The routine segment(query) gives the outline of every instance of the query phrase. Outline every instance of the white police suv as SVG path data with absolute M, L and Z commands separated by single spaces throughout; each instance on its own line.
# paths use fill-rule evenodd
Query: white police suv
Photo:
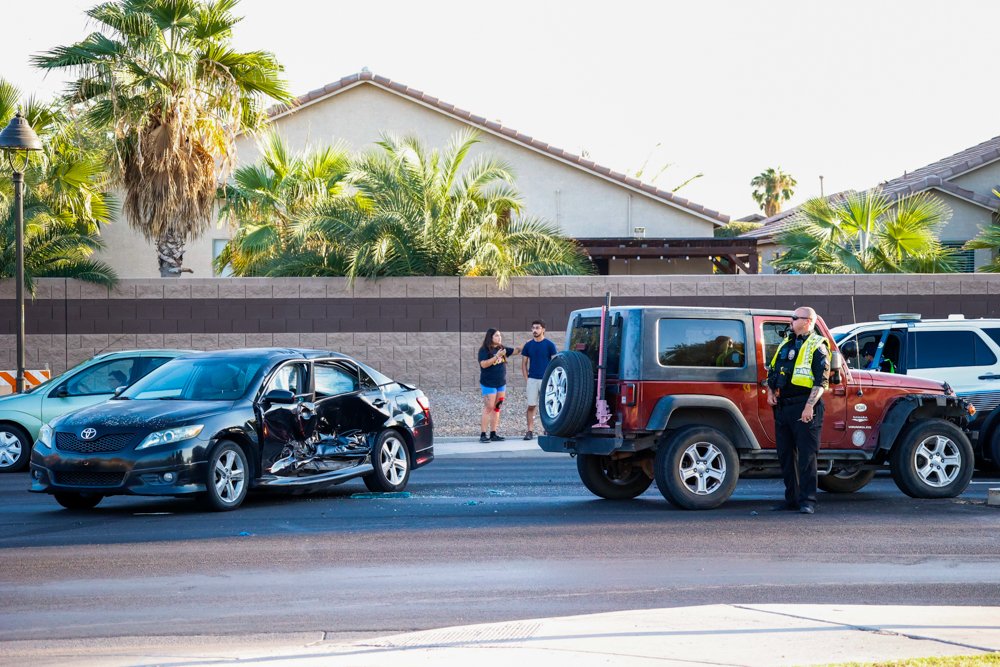
M 922 319 L 918 313 L 881 314 L 878 322 L 868 322 L 835 327 L 831 331 L 849 366 L 869 370 L 911 375 L 947 382 L 956 393 L 972 403 L 978 411 L 970 428 L 977 457 L 982 466 L 987 458 L 993 467 L 1000 467 L 1000 376 L 1000 319 L 966 319 L 961 315 L 952 315 L 945 319 Z

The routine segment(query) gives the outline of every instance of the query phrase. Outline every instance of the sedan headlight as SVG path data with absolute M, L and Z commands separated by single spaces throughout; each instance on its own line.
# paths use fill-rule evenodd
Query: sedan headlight
M 40 429 L 38 434 L 37 443 L 48 449 L 52 449 L 53 437 L 53 430 L 49 424 L 44 424 Z
M 148 435 L 136 448 L 137 450 L 155 446 L 175 443 L 196 437 L 200 434 L 205 425 L 189 425 L 155 432 Z

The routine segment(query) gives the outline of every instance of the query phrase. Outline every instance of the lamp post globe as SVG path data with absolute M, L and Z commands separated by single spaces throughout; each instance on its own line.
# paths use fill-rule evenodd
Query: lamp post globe
M 16 262 L 16 295 L 17 351 L 16 393 L 23 393 L 25 386 L 25 328 L 24 305 L 24 236 L 23 203 L 24 170 L 27 166 L 29 153 L 42 150 L 42 142 L 19 110 L 0 134 L 0 148 L 6 155 L 11 168 L 14 193 Z

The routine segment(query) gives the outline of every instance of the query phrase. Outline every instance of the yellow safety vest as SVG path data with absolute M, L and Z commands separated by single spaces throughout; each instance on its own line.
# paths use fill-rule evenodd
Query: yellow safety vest
M 792 384 L 806 388 L 811 388 L 815 385 L 811 367 L 813 355 L 820 345 L 829 345 L 824 337 L 812 332 L 806 339 L 801 346 L 794 364 L 791 380 Z M 775 368 L 782 350 L 789 341 L 794 341 L 794 338 L 786 338 L 775 352 L 770 367 Z

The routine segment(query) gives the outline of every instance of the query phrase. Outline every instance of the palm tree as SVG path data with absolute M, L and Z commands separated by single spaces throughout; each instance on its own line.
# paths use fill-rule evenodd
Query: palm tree
M 770 168 L 753 178 L 749 184 L 754 188 L 752 195 L 767 218 L 781 212 L 782 202 L 790 200 L 794 193 L 793 188 L 797 185 L 797 181 L 790 175 L 785 173 L 779 168 Z
M 894 200 L 875 189 L 859 193 L 853 192 L 838 198 L 818 198 L 807 201 L 794 216 L 792 227 L 774 238 L 777 244 L 788 249 L 773 264 L 776 269 L 801 273 L 938 273 L 954 271 L 953 252 L 941 245 L 936 234 L 950 217 L 951 211 L 942 200 L 926 192 Z
M 992 258 L 989 264 L 979 267 L 976 271 L 994 273 L 1000 273 L 1000 224 L 992 224 L 980 231 L 977 236 L 966 243 L 962 249 L 982 249 L 992 251 Z M 993 194 L 1000 200 L 1000 190 L 993 190 Z M 998 206 L 998 210 L 995 216 L 1000 222 L 1000 206 Z
M 117 174 L 125 190 L 124 208 L 129 225 L 155 244 L 162 277 L 180 276 L 186 240 L 201 233 L 210 225 L 218 184 L 232 167 L 235 137 L 241 132 L 261 127 L 265 100 L 292 101 L 284 81 L 278 77 L 282 69 L 272 54 L 263 51 L 239 52 L 232 48 L 233 27 L 239 20 L 232 12 L 239 0 L 122 0 L 100 4 L 86 12 L 99 30 L 70 46 L 60 46 L 33 58 L 34 65 L 47 69 L 69 68 L 79 74 L 66 96 L 71 103 L 83 105 L 85 120 L 97 127 L 113 131 Z
M 470 152 L 478 140 L 477 132 L 471 131 L 457 133 L 443 152 L 427 149 L 417 138 L 386 135 L 377 143 L 379 150 L 365 154 L 356 161 L 351 178 L 357 198 L 332 200 L 300 229 L 307 248 L 323 242 L 335 255 L 346 257 L 348 277 L 365 277 L 429 275 L 492 275 L 503 286 L 514 276 L 579 274 L 593 272 L 592 266 L 575 242 L 561 236 L 555 226 L 540 219 L 519 217 L 522 205 L 509 164 L 485 155 L 465 166 Z
M 34 279 L 40 277 L 68 277 L 108 285 L 115 284 L 116 274 L 105 263 L 92 259 L 93 253 L 104 247 L 99 235 L 99 227 L 110 222 L 115 204 L 105 190 L 108 182 L 104 158 L 95 142 L 100 140 L 88 134 L 57 108 L 29 98 L 23 106 L 25 117 L 43 141 L 42 155 L 33 157 L 25 171 L 24 219 L 25 283 L 31 290 Z M 0 278 L 10 278 L 16 274 L 16 257 L 13 191 L 10 178 L 1 178 L 0 186 Z M 0 121 L 5 125 L 14 115 L 21 95 L 16 87 L 0 78 Z
M 319 204 L 333 197 L 347 196 L 347 177 L 350 170 L 350 155 L 341 144 L 295 155 L 277 133 L 270 132 L 262 137 L 258 145 L 261 155 L 259 162 L 237 169 L 232 182 L 224 188 L 220 218 L 236 226 L 234 235 L 215 262 L 217 272 L 229 267 L 237 276 L 266 275 L 277 259 L 283 264 L 290 255 L 310 254 L 296 234 L 297 221 Z

